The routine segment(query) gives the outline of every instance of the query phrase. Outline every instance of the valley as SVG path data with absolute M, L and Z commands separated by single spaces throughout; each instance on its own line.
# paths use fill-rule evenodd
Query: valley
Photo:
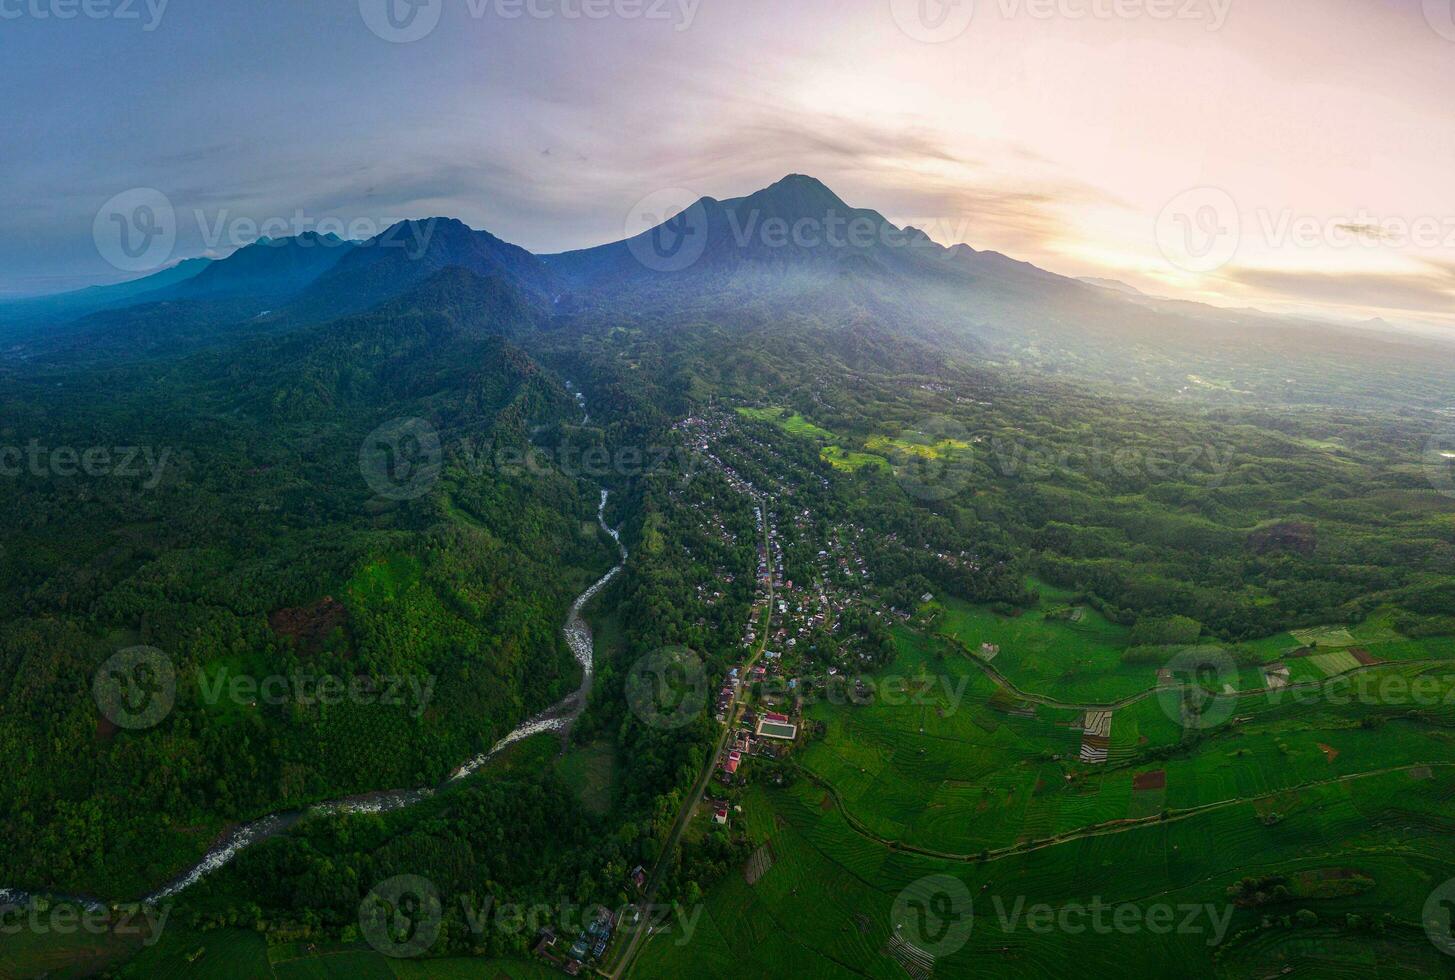
M 1432 439 L 1450 369 L 1442 348 L 1376 341 L 1337 373 L 1284 352 L 1310 326 L 1239 323 L 1161 346 L 1175 378 L 1125 353 L 1183 320 L 985 252 L 870 242 L 843 252 L 772 247 L 731 235 L 747 215 L 889 222 L 800 176 L 708 207 L 704 259 L 681 273 L 641 268 L 628 243 L 540 257 L 455 221 L 415 222 L 395 232 L 418 247 L 393 254 L 377 243 L 262 245 L 157 284 L 50 329 L 75 299 L 7 320 L 3 438 L 19 444 L 147 446 L 164 467 L 129 477 L 23 470 L 14 476 L 0 536 L 0 744 L 16 762 L 0 797 L 8 906 L 50 923 L 61 908 L 103 917 L 91 934 L 27 928 L 0 937 L 0 959 L 30 972 L 140 976 L 732 976 L 794 970 L 816 976 L 1044 975 L 1068 970 L 1251 977 L 1294 972 L 1446 975 L 1449 961 L 1427 933 L 1426 901 L 1449 876 L 1455 766 L 1455 510 Z M 173 684 L 160 717 L 133 717 L 135 671 L 109 665 L 140 650 Z M 168 921 L 122 932 L 134 896 Z M 294 678 L 331 679 L 351 695 L 327 701 Z

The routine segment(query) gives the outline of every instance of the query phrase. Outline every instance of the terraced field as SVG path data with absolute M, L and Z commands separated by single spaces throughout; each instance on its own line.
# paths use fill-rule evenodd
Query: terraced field
M 1452 976 L 1455 964 L 1425 941 L 1418 923 L 1424 899 L 1455 855 L 1449 835 L 1455 771 L 1426 780 L 1394 773 L 1290 793 L 1282 822 L 1266 826 L 1257 803 L 1245 802 L 1180 820 L 1157 823 L 987 860 L 949 861 L 896 850 L 857 833 L 837 807 L 824 808 L 819 787 L 805 780 L 783 790 L 755 790 L 748 799 L 753 840 L 771 841 L 779 860 L 753 887 L 736 875 L 713 892 L 695 934 L 655 936 L 629 974 L 634 977 L 767 975 L 904 977 L 890 949 L 890 936 L 914 934 L 917 925 L 896 911 L 902 895 L 940 886 L 941 875 L 962 884 L 973 928 L 962 938 L 937 946 L 934 976 L 1192 975 L 1270 976 L 1287 966 L 1317 967 L 1319 977 L 1372 970 L 1390 976 Z M 1351 865 L 1374 881 L 1372 889 L 1353 896 L 1298 899 L 1281 907 L 1241 908 L 1231 903 L 1226 889 L 1245 875 L 1343 869 Z M 1350 927 L 1347 915 L 1376 916 L 1391 914 L 1380 935 Z M 1281 918 L 1301 908 L 1314 913 L 1314 925 L 1282 924 Z M 1087 909 L 1107 908 L 1099 929 Z

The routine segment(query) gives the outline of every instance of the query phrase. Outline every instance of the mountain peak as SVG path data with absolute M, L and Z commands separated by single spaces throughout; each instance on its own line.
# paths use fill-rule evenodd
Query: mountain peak
M 771 213 L 782 215 L 790 214 L 822 216 L 827 213 L 851 210 L 848 205 L 820 180 L 803 174 L 790 174 L 775 183 L 733 203 L 745 203 Z

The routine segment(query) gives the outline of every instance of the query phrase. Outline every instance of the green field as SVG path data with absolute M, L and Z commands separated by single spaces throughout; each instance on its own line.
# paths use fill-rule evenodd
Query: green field
M 604 741 L 574 749 L 561 758 L 557 764 L 559 774 L 573 790 L 586 808 L 595 814 L 604 814 L 609 811 L 612 800 L 613 781 L 616 770 L 615 750 L 610 742 Z
M 679 930 L 655 936 L 630 972 L 632 977 L 863 976 L 901 979 L 905 974 L 888 949 L 894 923 L 914 920 L 895 914 L 896 898 L 925 891 L 925 877 L 945 875 L 964 884 L 973 928 L 962 942 L 949 942 L 933 964 L 935 976 L 1272 976 L 1287 966 L 1309 966 L 1313 975 L 1452 976 L 1455 964 L 1438 953 L 1416 925 L 1426 894 L 1442 881 L 1455 850 L 1446 833 L 1455 783 L 1447 770 L 1435 779 L 1414 781 L 1402 773 L 1296 793 L 1284 822 L 1265 827 L 1254 802 L 983 862 L 942 860 L 891 849 L 856 832 L 813 784 L 801 781 L 789 789 L 750 794 L 748 830 L 755 842 L 771 841 L 777 861 L 753 887 L 734 874 L 710 894 L 704 914 L 690 937 Z M 1372 889 L 1355 895 L 1296 899 L 1279 907 L 1235 908 L 1225 890 L 1244 876 L 1349 868 L 1374 881 Z M 1100 931 L 1055 916 L 1072 904 L 1126 907 L 1127 929 Z M 1382 937 L 1348 928 L 1347 913 L 1377 916 L 1387 911 L 1394 917 Z M 1304 907 L 1316 913 L 1316 926 L 1281 925 L 1278 919 Z M 1041 902 L 1053 908 L 1050 923 L 1022 914 Z M 1157 925 L 1163 908 L 1177 926 Z M 1262 916 L 1270 912 L 1275 924 L 1262 929 Z
M 821 458 L 837 469 L 851 472 L 869 466 L 887 470 L 890 464 L 883 457 L 867 453 L 848 451 L 836 445 L 831 445 L 823 448 L 821 452 Z
M 1228 702 L 1226 722 L 1206 731 L 1184 732 L 1174 699 L 1149 693 L 1113 710 L 1107 762 L 1090 766 L 1078 761 L 1084 710 L 1018 702 L 967 657 L 937 656 L 935 640 L 904 630 L 899 635 L 900 657 L 885 671 L 931 692 L 923 703 L 815 704 L 809 716 L 825 725 L 825 736 L 811 742 L 795 759 L 825 786 L 851 817 L 876 836 L 943 853 L 969 855 L 1068 834 L 1093 825 L 1276 795 L 1299 787 L 1402 766 L 1455 764 L 1455 743 L 1444 726 L 1455 725 L 1455 679 L 1438 666 L 1392 664 L 1362 672 L 1357 686 L 1268 692 L 1258 687 Z M 1137 788 L 1137 777 L 1156 772 L 1156 788 Z M 1413 701 L 1417 678 L 1422 699 Z
M 1095 610 L 1085 609 L 1076 621 L 1058 616 L 1054 609 L 1037 608 L 1014 618 L 1000 615 L 989 609 L 950 599 L 945 604 L 936 629 L 976 656 L 985 642 L 1001 647 L 992 666 L 1025 693 L 1052 697 L 1065 702 L 1106 703 L 1151 689 L 1156 683 L 1156 667 L 1147 665 L 1127 666 L 1120 660 L 1129 643 L 1129 629 L 1109 622 Z
M 753 420 L 772 423 L 791 435 L 830 441 L 835 438 L 834 434 L 812 423 L 799 413 L 783 408 L 737 408 L 740 415 Z
M 470 978 L 533 980 L 561 974 L 536 962 L 456 958 L 428 959 L 396 959 L 385 956 L 364 945 L 319 944 L 312 948 L 296 943 L 268 946 L 261 934 L 231 928 L 204 932 L 173 926 L 157 946 L 142 951 L 124 970 L 122 976 L 165 980 L 197 977 L 206 980 L 394 980 L 463 980 Z M 0 968 L 0 976 L 11 977 Z

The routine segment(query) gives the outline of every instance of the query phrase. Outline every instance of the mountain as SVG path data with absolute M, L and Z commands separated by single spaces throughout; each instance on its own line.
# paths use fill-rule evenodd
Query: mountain
M 310 232 L 295 237 L 276 239 L 263 238 L 238 250 L 226 259 L 212 263 L 196 276 L 155 297 L 159 299 L 210 299 L 246 297 L 262 302 L 286 300 L 316 280 L 343 259 L 357 245 L 331 234 L 321 235 Z
M 1096 277 L 1079 277 L 1079 281 L 1094 286 L 1127 295 L 1138 296 L 1146 295 L 1143 291 L 1118 280 Z
M 877 262 L 896 267 L 902 258 L 889 243 L 896 238 L 909 245 L 914 235 L 904 235 L 876 211 L 851 207 L 819 180 L 801 175 L 790 175 L 774 184 L 747 196 L 721 201 L 707 196 L 657 226 L 631 238 L 606 245 L 543 257 L 545 263 L 575 290 L 613 290 L 671 278 L 711 279 L 744 274 L 786 275 L 810 271 L 825 275 L 854 270 L 870 271 Z
M 632 238 L 602 246 L 544 257 L 545 264 L 575 291 L 575 302 L 620 310 L 769 319 L 804 314 L 848 324 L 869 324 L 962 350 L 1023 343 L 1029 334 L 1066 321 L 1073 306 L 1084 311 L 1107 305 L 1091 287 L 994 252 L 982 252 L 962 244 L 946 248 L 917 228 L 896 226 L 876 210 L 851 206 L 816 178 L 794 174 L 750 195 L 722 201 L 705 197 L 663 223 Z
M 41 297 L 0 306 L 0 326 L 9 327 L 13 336 L 40 325 L 69 323 L 99 313 L 129 309 L 147 304 L 181 301 L 243 300 L 244 307 L 264 307 L 288 300 L 337 263 L 357 244 L 333 236 L 308 232 L 295 237 L 257 240 L 219 261 L 206 258 L 189 259 L 154 274 L 117 285 L 94 287 L 52 297 Z
M 559 281 L 547 266 L 532 253 L 448 217 L 402 222 L 354 248 L 288 306 L 286 313 L 293 318 L 312 319 L 365 310 L 405 293 L 442 270 L 455 266 L 484 277 L 497 276 L 526 293 L 552 300 L 559 292 Z
M 104 286 L 95 286 L 55 295 L 36 297 L 0 304 L 0 330 L 13 333 L 27 327 L 77 318 L 102 309 L 115 308 L 139 302 L 196 277 L 214 263 L 209 258 L 195 258 L 181 261 L 170 267 L 135 280 Z
M 554 329 L 592 330 L 613 322 L 664 330 L 797 329 L 883 352 L 914 342 L 926 350 L 1088 378 L 1154 394 L 1198 395 L 1236 401 L 1255 391 L 1281 400 L 1324 401 L 1327 374 L 1354 360 L 1381 364 L 1391 380 L 1416 369 L 1425 378 L 1418 385 L 1434 399 L 1447 373 L 1416 336 L 1338 327 L 1246 309 L 1228 309 L 1145 294 L 1112 280 L 1073 280 L 1011 257 L 959 243 L 942 246 L 916 227 L 899 227 L 876 210 L 852 206 L 818 179 L 793 173 L 766 188 L 722 201 L 708 196 L 633 237 L 587 249 L 540 256 L 448 217 L 403 221 L 370 241 L 353 243 L 316 235 L 255 243 L 220 261 L 183 266 L 130 284 L 53 298 L 48 321 L 25 320 L 2 335 L 12 359 L 144 359 L 256 337 L 280 335 L 358 312 L 401 311 L 396 301 L 426 287 L 463 324 L 497 316 L 522 336 L 550 320 Z M 1366 388 L 1372 399 L 1385 397 L 1377 384 Z

